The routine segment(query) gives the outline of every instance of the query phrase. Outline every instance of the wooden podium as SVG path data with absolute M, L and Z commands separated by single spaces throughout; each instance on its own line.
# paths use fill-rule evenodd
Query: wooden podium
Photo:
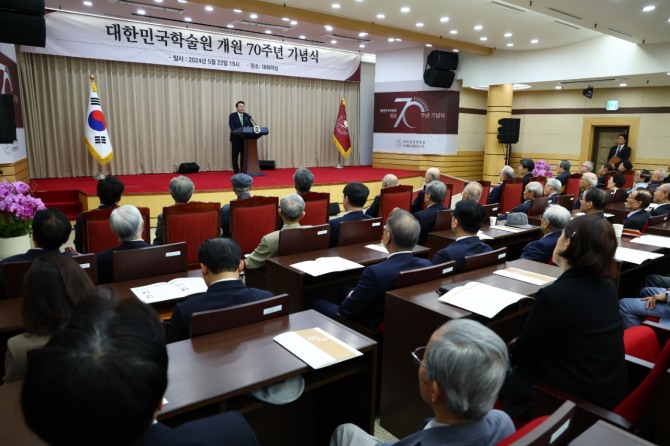
M 254 131 L 254 127 L 241 127 L 233 131 L 233 133 L 244 140 L 244 154 L 242 158 L 241 172 L 245 173 L 252 176 L 261 176 L 265 175 L 261 171 L 259 165 L 257 151 L 257 140 L 261 137 L 269 133 L 268 128 L 264 127 L 256 127 L 257 132 Z

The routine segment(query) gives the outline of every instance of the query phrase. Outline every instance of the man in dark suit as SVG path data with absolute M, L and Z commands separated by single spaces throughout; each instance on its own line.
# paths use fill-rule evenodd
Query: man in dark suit
M 244 127 L 249 127 L 253 125 L 251 116 L 247 113 L 245 113 L 245 103 L 242 101 L 238 101 L 235 105 L 237 110 L 229 115 L 229 126 L 231 131 L 229 139 L 231 143 L 232 157 L 232 166 L 235 173 L 239 173 L 244 153 L 244 139 L 232 133 L 235 130 Z
M 556 179 L 560 181 L 562 186 L 566 186 L 565 185 L 570 174 L 571 163 L 567 160 L 563 160 L 556 166 L 557 175 Z
M 143 240 L 144 221 L 139 211 L 135 206 L 129 205 L 125 205 L 115 209 L 110 216 L 110 226 L 112 230 L 116 235 L 121 243 L 118 247 L 107 250 L 97 254 L 96 256 L 98 271 L 98 283 L 101 284 L 113 282 L 113 252 L 116 251 L 137 249 L 151 246 Z
M 124 445 L 145 446 L 227 445 L 242 446 L 258 446 L 256 435 L 238 412 L 228 412 L 183 424 L 176 428 L 170 428 L 155 420 L 156 414 L 163 406 L 163 396 L 168 384 L 168 359 L 163 326 L 153 308 L 134 299 L 123 300 L 115 307 L 113 301 L 96 296 L 84 300 L 75 309 L 69 322 L 52 336 L 49 343 L 31 356 L 21 394 L 21 405 L 27 426 L 47 443 L 53 445 L 81 446 L 94 444 L 100 446 Z
M 432 259 L 433 264 L 438 264 L 453 260 L 456 262 L 455 270 L 458 271 L 463 267 L 464 257 L 489 252 L 493 249 L 485 243 L 481 242 L 477 234 L 481 227 L 485 216 L 485 211 L 483 207 L 477 203 L 471 200 L 463 200 L 456 204 L 453 214 L 451 226 L 456 236 L 456 240 L 445 248 L 438 251 Z
M 610 198 L 608 194 L 603 189 L 595 188 L 589 188 L 584 192 L 583 197 L 580 202 L 580 211 L 587 215 L 597 215 L 605 219 L 604 210 L 609 202 Z
M 651 215 L 654 216 L 670 214 L 670 184 L 664 183 L 656 189 L 653 195 L 653 201 L 659 205 L 651 211 Z
M 376 328 L 384 319 L 384 305 L 386 292 L 396 287 L 398 277 L 400 272 L 431 266 L 430 260 L 414 257 L 411 251 L 417 243 L 420 232 L 420 226 L 417 220 L 409 213 L 403 210 L 395 210 L 388 218 L 382 237 L 382 243 L 389 253 L 388 257 L 385 261 L 365 268 L 355 288 L 349 292 L 339 305 L 325 300 L 318 300 L 313 303 L 313 308 L 321 313 L 334 318 L 337 313 L 351 320 Z
M 584 193 L 587 189 L 596 187 L 598 183 L 598 178 L 595 173 L 590 172 L 582 174 L 580 181 L 580 194 L 575 201 L 574 206 L 573 204 L 573 209 L 580 209 L 581 205 L 581 200 Z
M 422 398 L 432 409 L 435 418 L 429 419 L 419 431 L 394 443 L 386 443 L 368 434 L 356 425 L 346 424 L 337 427 L 331 438 L 331 446 L 367 446 L 379 444 L 401 446 L 420 445 L 424 446 L 465 445 L 494 446 L 516 431 L 511 418 L 502 411 L 492 408 L 508 371 L 507 347 L 499 336 L 479 322 L 466 319 L 455 319 L 448 322 L 434 332 L 426 346 L 418 348 L 411 354 L 418 368 L 419 391 Z
M 383 177 L 381 189 L 398 186 L 399 180 L 394 174 L 388 174 Z M 380 195 L 376 195 L 374 199 L 372 204 L 368 208 L 365 213 L 372 217 L 379 217 Z
M 648 191 L 653 194 L 658 187 L 663 184 L 665 179 L 669 176 L 665 170 L 666 169 L 655 169 L 651 175 L 650 181 L 647 187 Z
M 117 207 L 118 203 L 121 199 L 124 188 L 124 184 L 116 177 L 110 175 L 98 181 L 97 186 L 97 195 L 101 203 L 97 209 L 113 208 Z M 80 213 L 76 219 L 74 230 L 74 244 L 75 250 L 79 253 L 83 253 L 82 222 L 82 214 Z
M 244 173 L 237 173 L 231 177 L 230 181 L 237 200 L 251 198 L 250 191 L 251 186 L 254 178 Z M 230 226 L 230 204 L 228 203 L 221 207 L 221 237 L 231 237 Z
M 550 199 L 550 203 L 556 203 L 557 199 L 560 193 L 562 186 L 559 180 L 555 178 L 547 179 L 544 188 L 544 196 Z
M 535 198 L 541 198 L 543 193 L 543 188 L 541 183 L 534 181 L 528 183 L 525 187 L 523 193 L 523 197 L 524 201 L 519 205 L 513 208 L 509 213 L 520 212 L 525 214 L 529 213 L 532 203 Z M 507 216 L 500 216 L 499 219 L 504 220 Z
M 631 229 L 641 231 L 650 217 L 650 213 L 646 210 L 651 202 L 652 195 L 648 190 L 642 189 L 638 189 L 633 191 L 632 191 L 626 200 L 625 205 L 626 209 L 630 211 L 623 223 L 624 229 Z
M 176 205 L 181 204 L 188 203 L 194 191 L 194 184 L 192 180 L 185 176 L 181 175 L 171 179 L 169 186 L 169 191 Z M 161 212 L 157 217 L 157 222 L 153 244 L 154 245 L 162 245 L 164 241 L 163 236 L 163 215 Z
M 432 230 L 435 225 L 437 216 L 437 212 L 447 209 L 443 204 L 447 189 L 446 185 L 440 181 L 433 181 L 427 185 L 424 196 L 427 204 L 426 209 L 416 212 L 412 215 L 418 220 L 421 227 L 421 230 L 418 242 L 419 245 L 423 245 L 426 241 L 428 233 Z
M 432 167 L 426 170 L 424 178 L 425 186 L 421 189 L 417 191 L 417 195 L 411 205 L 410 209 L 412 213 L 415 213 L 422 210 L 425 202 L 425 187 L 429 184 L 434 181 L 440 181 L 440 172 L 438 168 Z
M 536 261 L 542 263 L 548 263 L 552 256 L 554 249 L 563 229 L 571 219 L 571 214 L 568 210 L 561 206 L 549 206 L 545 211 L 541 219 L 541 232 L 545 235 L 540 239 L 532 242 L 526 245 L 523 250 L 520 258 Z
M 530 181 L 533 176 L 532 172 L 535 167 L 535 164 L 533 160 L 529 158 L 521 158 L 519 162 L 518 172 L 520 177 L 522 177 L 523 181 L 523 187 L 525 187 Z
M 514 178 L 514 170 L 511 166 L 505 165 L 500 173 L 500 183 L 491 190 L 487 200 L 487 204 L 499 203 L 501 198 L 502 190 L 504 185 L 503 181 L 510 178 Z
M 617 138 L 617 144 L 611 147 L 608 154 L 607 158 L 608 162 L 615 156 L 622 160 L 615 163 L 615 168 L 618 167 L 621 161 L 629 159 L 632 153 L 632 149 L 627 145 L 627 136 L 624 134 L 619 134 Z
M 191 318 L 193 313 L 235 306 L 272 297 L 273 293 L 269 291 L 246 287 L 239 279 L 239 274 L 244 268 L 240 247 L 234 240 L 227 238 L 212 238 L 203 242 L 198 251 L 198 257 L 203 277 L 209 288 L 204 294 L 190 298 L 176 305 L 171 318 L 168 335 L 168 342 L 174 342 L 190 338 Z
M 346 214 L 341 217 L 336 218 L 329 221 L 331 227 L 330 240 L 330 246 L 336 246 L 339 238 L 340 223 L 348 221 L 357 221 L 375 218 L 367 215 L 363 211 L 363 207 L 367 200 L 369 193 L 368 187 L 359 182 L 347 183 L 343 190 L 343 204 Z

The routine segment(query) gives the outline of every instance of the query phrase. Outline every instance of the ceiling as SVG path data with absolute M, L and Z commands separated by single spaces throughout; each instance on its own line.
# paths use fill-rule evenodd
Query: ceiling
M 302 41 L 309 44 L 372 54 L 382 51 L 427 45 L 444 50 L 486 55 L 498 50 L 520 51 L 544 49 L 572 44 L 606 34 L 638 44 L 670 43 L 670 0 L 419 0 L 266 0 L 88 0 L 45 0 L 46 7 L 212 31 L 220 31 L 287 41 Z M 646 85 L 650 75 L 630 76 L 625 81 L 629 86 Z M 670 76 L 656 72 L 652 85 L 670 85 Z M 643 12 L 643 6 L 655 6 L 655 11 Z M 569 84 L 565 88 L 585 88 L 581 85 Z M 554 88 L 555 83 L 547 84 L 538 89 Z M 402 7 L 409 7 L 409 12 L 401 12 Z M 618 86 L 618 79 L 610 86 Z

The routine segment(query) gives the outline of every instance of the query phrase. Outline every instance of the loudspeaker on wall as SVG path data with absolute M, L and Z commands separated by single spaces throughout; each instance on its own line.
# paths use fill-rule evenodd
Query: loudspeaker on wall
M 426 66 L 424 74 L 424 81 L 428 86 L 444 88 L 450 88 L 455 78 L 455 73 L 458 63 L 458 53 L 435 50 L 430 52 L 426 60 Z

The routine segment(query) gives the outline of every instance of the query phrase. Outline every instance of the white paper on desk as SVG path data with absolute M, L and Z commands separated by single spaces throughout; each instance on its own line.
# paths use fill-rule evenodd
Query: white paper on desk
M 640 264 L 647 260 L 654 259 L 658 258 L 664 255 L 645 251 L 621 247 L 617 247 L 615 255 L 615 260 L 620 261 L 630 262 L 631 263 Z
M 319 328 L 315 327 L 316 328 L 287 332 L 274 337 L 274 340 L 314 369 L 320 368 L 347 360 L 362 355 L 362 353 Z
M 451 290 L 438 299 L 441 301 L 489 318 L 493 318 L 497 314 L 508 306 L 528 297 L 517 293 L 512 292 L 488 285 L 476 282 L 469 282 L 465 285 L 456 287 Z
M 384 245 L 380 243 L 378 244 L 370 244 L 365 246 L 366 248 L 382 252 L 388 254 L 388 250 L 383 246 Z
M 494 238 L 492 237 L 487 235 L 480 230 L 477 232 L 477 236 L 478 236 L 480 240 L 491 240 Z
M 186 277 L 172 280 L 168 282 L 163 282 L 140 287 L 131 288 L 131 290 L 142 302 L 150 304 L 165 301 L 182 298 L 195 294 L 207 292 L 207 286 L 203 278 L 199 277 Z
M 350 270 L 364 267 L 359 264 L 338 256 L 333 257 L 324 257 L 314 260 L 301 262 L 290 265 L 292 267 L 312 276 L 318 276 L 333 272 Z
M 512 227 L 504 225 L 496 225 L 489 228 L 494 229 L 510 232 L 517 233 L 522 232 L 527 230 L 527 229 Z
M 631 242 L 659 247 L 670 248 L 670 237 L 659 236 L 655 235 L 642 235 L 642 236 L 632 239 Z
M 542 286 L 551 283 L 556 280 L 556 278 L 528 271 L 518 268 L 511 267 L 501 270 L 497 270 L 492 273 L 495 274 L 528 283 L 535 285 Z

